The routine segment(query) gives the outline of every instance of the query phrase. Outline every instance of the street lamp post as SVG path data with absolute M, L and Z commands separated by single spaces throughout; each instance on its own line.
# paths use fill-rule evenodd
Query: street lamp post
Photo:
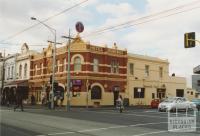
M 54 109 L 54 94 L 53 87 L 55 80 L 55 64 L 56 54 L 55 56 L 56 52 L 56 30 L 53 28 L 49 26 L 43 22 L 34 17 L 31 17 L 31 20 L 33 20 L 37 21 L 42 24 L 49 29 L 54 36 L 54 43 L 53 54 L 53 58 L 52 73 L 52 83 L 51 87 L 52 85 L 51 92 L 52 96 L 51 97 L 51 109 Z

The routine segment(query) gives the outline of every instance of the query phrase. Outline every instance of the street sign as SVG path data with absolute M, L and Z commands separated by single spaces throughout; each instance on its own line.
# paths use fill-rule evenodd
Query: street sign
M 80 33 L 83 32 L 84 28 L 84 24 L 83 26 L 82 22 L 77 22 L 75 26 L 76 27 L 76 31 Z

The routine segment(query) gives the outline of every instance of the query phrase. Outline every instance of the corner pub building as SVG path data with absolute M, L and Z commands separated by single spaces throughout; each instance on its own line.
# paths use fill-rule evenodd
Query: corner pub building
M 118 50 L 116 44 L 114 44 L 113 48 L 103 47 L 92 45 L 83 41 L 79 35 L 77 35 L 70 45 L 70 75 L 71 79 L 70 96 L 70 102 L 72 106 L 78 106 L 111 105 L 115 105 L 117 97 L 120 95 L 124 96 L 125 94 L 127 83 L 127 50 Z M 30 77 L 29 84 L 29 96 L 34 95 L 38 104 L 40 104 L 43 98 L 49 99 L 49 95 L 51 90 L 50 79 L 51 74 L 52 76 L 52 57 L 53 47 L 51 43 L 50 43 L 47 48 L 43 49 L 42 53 L 38 54 L 32 56 L 31 63 Z M 67 65 L 68 55 L 67 51 L 68 45 L 64 46 L 56 49 L 55 79 L 58 83 L 59 88 L 64 92 L 64 99 L 61 105 L 66 105 L 67 101 Z

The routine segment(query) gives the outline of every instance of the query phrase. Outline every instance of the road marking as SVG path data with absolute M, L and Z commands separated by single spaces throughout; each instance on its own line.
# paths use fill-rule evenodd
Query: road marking
M 139 134 L 133 135 L 131 136 L 143 136 L 147 135 L 158 134 L 162 133 L 171 132 L 169 130 L 166 130 L 162 131 L 158 131 L 146 133 Z M 196 129 L 199 128 L 200 128 L 200 127 L 196 127 Z M 180 130 L 181 130 L 181 129 L 180 128 Z M 196 130 L 196 132 L 197 132 L 197 131 Z
M 52 135 L 59 135 L 68 134 L 72 134 L 77 132 L 73 132 L 69 131 L 70 132 L 66 132 L 56 133 L 48 134 L 46 134 L 51 136 Z
M 104 130 L 113 129 L 121 128 L 132 127 L 142 126 L 149 125 L 157 124 L 168 123 L 166 122 L 158 122 L 156 123 L 147 123 L 141 124 L 127 125 L 114 126 L 102 128 L 88 129 L 76 131 L 72 131 L 64 132 L 54 133 L 48 134 L 44 135 L 46 134 L 40 135 L 35 135 L 38 136 L 49 136 L 47 135 L 51 136 L 58 135 L 70 134 L 77 133 L 92 132 Z
M 163 117 L 153 116 L 149 115 L 151 116 L 147 115 L 135 114 L 131 114 L 123 113 L 125 114 L 121 113 L 115 113 L 107 112 L 103 112 L 89 111 L 81 111 L 84 112 L 92 112 L 100 114 L 106 113 L 110 114 L 123 115 L 134 116 L 132 115 L 137 116 L 147 117 L 158 118 L 169 118 L 167 117 Z M 132 111 L 132 113 L 133 113 L 133 112 Z
M 144 133 L 143 134 L 131 135 L 134 136 L 141 136 L 154 134 L 162 133 L 169 132 L 167 131 L 158 131 L 154 132 Z

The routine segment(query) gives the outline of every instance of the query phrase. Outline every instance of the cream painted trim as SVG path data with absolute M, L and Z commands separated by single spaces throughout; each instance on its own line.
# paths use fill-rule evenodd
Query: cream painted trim
M 99 83 L 96 82 L 92 84 L 91 87 L 91 88 L 95 86 L 99 86 L 104 93 L 105 91 L 105 90 L 103 86 L 104 85 L 102 85 Z M 91 91 L 91 90 L 90 89 L 90 91 Z
M 61 83 L 58 83 L 58 85 L 64 88 L 65 91 L 65 85 Z
M 164 60 L 153 60 L 146 58 L 142 58 L 134 57 L 127 55 L 128 57 L 128 62 L 134 62 L 138 60 L 140 60 L 150 63 L 148 62 L 153 63 L 153 62 L 156 63 L 154 62 L 161 63 L 169 64 L 169 62 Z
M 71 59 L 71 63 L 69 64 L 74 64 L 74 60 L 76 57 L 80 57 L 81 59 L 81 64 L 84 64 L 84 57 L 80 54 L 74 54 Z
M 115 78 L 102 77 L 98 77 L 86 76 L 73 76 L 72 80 L 73 79 L 82 79 L 87 80 L 85 79 L 92 80 L 100 80 L 104 81 L 107 80 L 114 81 L 123 82 L 127 82 L 127 79 Z M 43 78 L 45 79 L 36 79 L 28 80 L 31 82 L 36 82 L 49 81 L 48 78 Z M 56 77 L 56 79 L 62 80 L 66 80 L 66 77 Z M 46 79 L 48 80 L 45 80 Z

